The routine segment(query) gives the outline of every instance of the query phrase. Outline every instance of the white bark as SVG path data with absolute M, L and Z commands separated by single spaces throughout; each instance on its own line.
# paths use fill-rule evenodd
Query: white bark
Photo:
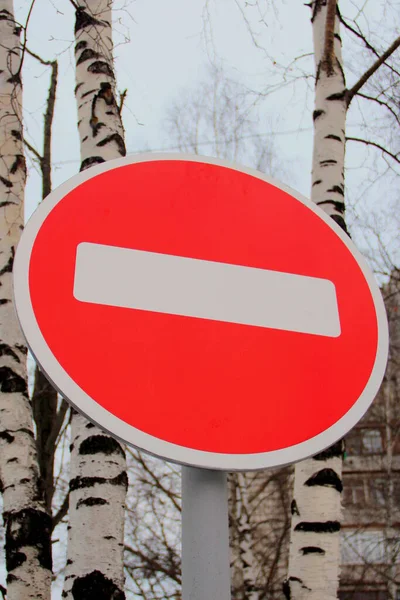
M 4 511 L 3 516 L 6 532 L 7 600 L 46 600 L 50 598 L 51 573 L 50 516 L 46 513 L 39 486 L 39 471 L 33 429 L 32 415 L 27 388 L 26 347 L 14 311 L 12 301 L 12 268 L 15 251 L 23 228 L 24 216 L 23 202 L 26 173 L 22 137 L 22 89 L 19 70 L 21 62 L 19 31 L 14 19 L 12 0 L 0 0 L 0 236 L 0 402 L 0 477 L 3 496 Z
M 339 581 L 340 549 L 340 534 L 343 444 L 339 442 L 329 450 L 295 465 L 294 499 L 292 503 L 292 517 L 288 577 L 284 585 L 284 591 L 288 600 L 336 600 Z M 336 0 L 314 0 L 311 5 L 316 69 L 316 95 L 314 116 L 314 142 L 311 198 L 347 232 L 344 217 L 344 174 L 345 122 L 347 107 L 345 81 L 342 63 L 341 46 Z
M 252 547 L 253 545 L 252 533 L 249 510 L 248 495 L 248 481 L 245 473 L 236 473 L 236 524 L 238 533 L 239 549 L 239 556 L 243 580 L 243 591 L 245 600 L 259 600 L 259 595 L 256 582 L 257 578 L 257 572 L 255 558 Z
M 336 600 L 339 580 L 339 555 L 341 504 L 342 443 L 340 442 L 330 449 L 312 458 L 295 464 L 294 499 L 292 503 L 292 515 L 288 578 L 284 586 L 286 597 L 293 600 Z
M 113 67 L 113 53 L 111 23 L 111 0 L 89 0 L 81 3 L 76 13 L 75 35 L 76 77 L 76 95 L 78 107 L 78 125 L 81 144 L 81 171 L 92 165 L 96 164 L 125 155 L 124 130 L 115 97 L 115 79 Z
M 105 434 L 76 412 L 72 419 L 72 440 L 71 455 L 68 560 L 63 597 L 73 600 L 89 600 L 99 598 L 106 600 L 124 600 L 123 547 L 125 498 L 127 486 L 127 477 L 125 469 L 125 454 L 120 444 L 114 438 Z
M 124 571 L 123 564 L 125 501 L 127 486 L 126 462 L 124 449 L 119 442 L 90 423 L 80 415 L 73 412 L 72 427 L 68 558 L 63 597 L 69 600 L 124 600 Z M 125 155 L 124 134 L 122 123 L 115 98 L 115 81 L 112 56 L 111 3 L 106 0 L 88 0 L 80 3 L 76 13 L 75 37 L 76 69 L 76 94 L 78 109 L 78 126 L 81 144 L 81 170 L 102 162 Z
M 316 72 L 314 123 L 314 140 L 312 166 L 312 182 L 311 199 L 346 230 L 344 219 L 344 167 L 345 145 L 345 123 L 347 108 L 347 102 L 344 73 L 342 62 L 339 20 L 336 15 L 334 27 L 334 41 L 332 51 L 326 55 L 326 49 L 325 38 L 328 0 L 317 0 L 312 3 L 313 17 L 312 21 L 313 27 L 314 49 Z

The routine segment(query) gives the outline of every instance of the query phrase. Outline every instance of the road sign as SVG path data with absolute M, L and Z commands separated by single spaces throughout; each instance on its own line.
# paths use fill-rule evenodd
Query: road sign
M 296 461 L 322 450 L 344 435 L 362 417 L 379 389 L 386 363 L 388 338 L 385 311 L 379 289 L 363 258 L 338 226 L 311 202 L 255 171 L 210 158 L 166 154 L 131 157 L 105 163 L 79 174 L 61 186 L 41 204 L 25 228 L 15 260 L 15 299 L 19 319 L 34 356 L 60 392 L 93 421 L 123 440 L 167 459 L 212 469 L 255 469 Z

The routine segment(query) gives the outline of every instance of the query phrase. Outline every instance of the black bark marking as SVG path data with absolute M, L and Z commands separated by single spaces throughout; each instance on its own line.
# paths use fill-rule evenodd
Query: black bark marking
M 303 582 L 300 578 L 296 577 L 290 577 L 284 581 L 282 587 L 283 594 L 284 594 L 287 600 L 291 600 L 291 593 L 290 586 L 291 582 L 295 582 L 299 583 L 302 588 L 310 591 L 310 588 L 309 588 L 303 584 Z
M 21 393 L 27 397 L 27 384 L 24 378 L 23 378 L 16 373 L 9 367 L 4 366 L 0 368 L 0 391 L 4 393 Z
M 8 261 L 4 267 L 0 270 L 0 276 L 8 272 L 11 273 L 13 268 L 13 262 L 15 253 L 14 248 L 13 246 L 11 249 L 11 253 Z
M 325 114 L 325 111 L 323 110 L 314 110 L 313 113 L 313 121 L 314 121 L 319 117 L 324 114 Z
M 344 440 L 340 440 L 333 445 L 320 453 L 314 456 L 313 459 L 319 461 L 325 461 L 332 458 L 337 457 L 343 457 L 344 451 Z
M 9 180 L 5 178 L 2 176 L 0 176 L 0 181 L 2 182 L 5 187 L 9 188 L 13 187 L 13 183 Z
M 15 344 L 15 348 L 17 348 L 22 354 L 27 355 L 27 347 L 23 345 L 19 344 Z
M 12 165 L 11 164 L 10 173 L 12 174 L 16 173 L 18 169 L 22 169 L 26 174 L 26 163 L 25 159 L 23 155 L 16 155 L 16 158 Z
M 329 134 L 325 136 L 325 139 L 332 139 L 337 141 L 342 142 L 342 139 L 338 136 L 333 134 Z
M 314 554 L 318 554 L 325 555 L 325 550 L 322 549 L 318 547 L 312 546 L 306 546 L 308 547 L 303 547 L 300 549 L 300 553 L 301 551 L 303 555 Z
M 79 476 L 71 480 L 69 485 L 70 491 L 74 491 L 78 489 L 89 488 L 94 486 L 97 484 L 108 484 L 112 485 L 117 486 L 121 485 L 127 488 L 128 483 L 128 479 L 127 475 L 125 471 L 124 471 L 114 478 L 110 479 L 99 477 L 81 477 Z
M 107 105 L 115 105 L 115 100 L 111 85 L 109 82 L 101 82 L 100 85 L 100 90 L 98 94 L 98 97 L 103 99 L 105 101 Z
M 80 87 L 84 85 L 84 84 L 85 83 L 81 82 L 75 86 L 74 92 L 76 95 L 77 91 L 81 88 Z M 79 126 L 79 121 L 78 124 Z
M 318 185 L 322 183 L 322 180 L 320 179 L 318 180 L 317 180 L 311 185 L 314 186 Z
M 298 509 L 297 503 L 295 499 L 293 499 L 291 503 L 291 513 L 292 515 L 296 515 L 300 516 L 300 513 Z
M 0 356 L 9 356 L 18 362 L 21 362 L 17 354 L 15 354 L 14 350 L 7 344 L 0 344 Z
M 26 428 L 19 428 L 21 429 L 13 430 L 7 430 L 0 432 L 0 439 L 4 439 L 7 443 L 11 443 L 15 440 L 15 436 L 11 434 L 20 433 L 24 433 L 28 435 L 34 439 L 34 435 L 32 431 Z
M 324 522 L 301 522 L 294 527 L 294 531 L 299 531 L 317 533 L 334 533 L 340 531 L 340 523 L 337 521 L 328 521 Z
M 124 591 L 119 588 L 114 582 L 99 571 L 96 570 L 84 576 L 76 578 L 73 584 L 71 592 L 74 600 L 125 600 L 125 596 Z
M 103 74 L 113 79 L 115 78 L 113 71 L 107 62 L 102 60 L 98 60 L 93 63 L 88 67 L 87 71 L 94 74 Z
M 334 185 L 333 187 L 327 190 L 327 192 L 337 193 L 343 196 L 344 196 L 344 190 L 343 186 L 338 185 Z
M 99 164 L 105 162 L 105 159 L 99 156 L 92 156 L 82 161 L 80 169 L 80 171 L 82 171 L 90 167 L 95 164 Z
M 76 506 L 76 510 L 77 510 L 83 506 L 93 506 L 108 505 L 109 503 L 108 501 L 102 498 L 88 497 L 90 498 L 79 500 Z
M 11 301 L 8 299 L 0 299 L 0 305 L 3 305 L 8 303 Z
M 87 423 L 85 427 L 88 429 L 94 428 L 96 426 L 92 423 L 90 422 L 88 423 Z
M 336 164 L 337 164 L 337 161 L 333 159 L 328 159 L 326 160 L 320 161 L 320 166 L 322 167 L 331 165 Z
M 95 435 L 85 439 L 80 445 L 79 450 L 79 455 L 94 455 L 100 453 L 107 455 L 118 454 L 124 457 L 126 456 L 120 444 L 113 438 L 109 436 L 103 435 Z
M 22 135 L 20 131 L 18 130 L 11 130 L 11 133 L 13 137 L 20 141 L 22 141 Z
M 13 19 L 11 13 L 5 9 L 4 9 L 0 11 L 0 20 L 9 20 L 13 21 Z
M 20 73 L 18 72 L 14 74 L 7 80 L 8 83 L 20 85 L 21 84 L 21 80 Z
M 317 203 L 318 207 L 326 204 L 330 204 L 334 206 L 335 210 L 343 214 L 345 210 L 345 207 L 344 202 L 340 202 L 336 200 L 326 199 L 328 200 L 324 200 Z
M 350 234 L 347 228 L 347 226 L 343 217 L 339 215 L 331 215 L 331 217 L 343 230 L 347 235 L 351 238 Z
M 94 93 L 95 92 L 97 92 L 97 87 L 96 89 L 92 89 L 88 91 L 83 94 L 82 93 L 81 99 L 85 98 L 85 97 Z
M 331 487 L 335 489 L 340 493 L 342 492 L 343 486 L 341 481 L 337 474 L 332 468 L 326 468 L 319 471 L 310 477 L 304 484 L 309 487 L 314 486 L 320 486 Z
M 75 34 L 82 29 L 91 26 L 100 26 L 104 27 L 106 24 L 101 21 L 96 19 L 87 12 L 85 10 L 83 7 L 78 7 L 76 11 L 75 30 Z
M 114 141 L 116 144 L 118 148 L 118 150 L 122 157 L 126 155 L 126 149 L 124 141 L 121 135 L 117 133 L 115 133 L 108 136 L 96 144 L 99 147 L 105 146 L 105 145 Z
M 97 117 L 93 115 L 89 122 L 90 125 L 92 130 L 93 136 L 93 137 L 97 137 L 98 134 L 101 129 L 102 128 L 106 126 L 104 122 L 99 122 Z
M 81 41 L 77 43 L 75 47 L 75 53 L 87 47 L 87 42 L 85 41 Z
M 4 202 L 0 202 L 0 208 L 2 208 L 9 205 L 13 205 L 17 203 L 10 201 L 2 201 Z
M 99 58 L 101 55 L 97 52 L 92 49 L 88 48 L 83 50 L 83 51 L 77 60 L 76 64 L 77 66 L 88 60 L 94 59 L 95 58 Z
M 21 548 L 28 546 L 36 549 L 39 563 L 44 569 L 52 570 L 52 562 L 50 536 L 51 528 L 51 518 L 47 513 L 29 508 L 13 513 L 8 513 L 3 516 L 6 523 L 6 541 L 5 545 L 6 553 L 6 563 L 8 572 L 10 572 L 22 564 L 26 558 L 24 554 L 20 552 Z
M 345 98 L 346 90 L 342 90 L 344 91 L 332 94 L 325 99 L 327 100 L 342 100 Z

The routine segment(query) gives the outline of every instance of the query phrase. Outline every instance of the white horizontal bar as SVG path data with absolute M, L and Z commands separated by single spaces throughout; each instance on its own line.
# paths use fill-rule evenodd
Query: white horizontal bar
M 74 288 L 74 297 L 83 302 L 185 316 L 332 337 L 340 336 L 340 325 L 335 286 L 330 280 L 255 268 L 98 244 L 83 242 L 77 248 Z

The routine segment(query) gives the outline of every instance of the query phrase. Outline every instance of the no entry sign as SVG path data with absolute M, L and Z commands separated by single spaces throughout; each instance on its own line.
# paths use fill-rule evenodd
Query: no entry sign
M 77 175 L 52 193 L 38 208 L 25 229 L 15 260 L 15 299 L 19 319 L 32 352 L 51 381 L 81 412 L 121 439 L 164 458 L 196 466 L 228 470 L 261 468 L 296 461 L 325 449 L 350 430 L 366 411 L 381 384 L 387 357 L 387 322 L 380 292 L 363 258 L 336 224 L 310 202 L 257 172 L 209 158 L 165 154 L 130 157 L 104 164 Z

